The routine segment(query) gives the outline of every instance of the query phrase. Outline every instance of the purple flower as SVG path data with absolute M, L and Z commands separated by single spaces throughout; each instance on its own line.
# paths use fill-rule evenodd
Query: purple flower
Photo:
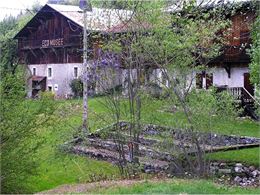
M 120 54 L 118 53 L 113 52 L 109 51 L 105 51 L 99 50 L 99 55 L 100 53 L 98 60 L 97 58 L 94 62 L 93 68 L 100 67 L 109 67 L 116 68 L 116 69 L 120 67 Z

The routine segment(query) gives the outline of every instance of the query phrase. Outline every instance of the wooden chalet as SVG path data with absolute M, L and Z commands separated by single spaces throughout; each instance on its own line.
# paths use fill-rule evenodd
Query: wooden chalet
M 211 86 L 216 86 L 218 89 L 218 91 L 228 90 L 238 101 L 242 102 L 243 106 L 255 102 L 254 93 L 254 86 L 250 82 L 249 65 L 250 61 L 250 57 L 248 51 L 252 42 L 250 35 L 250 31 L 253 23 L 256 17 L 256 5 L 251 1 L 245 1 L 240 4 L 237 8 L 235 14 L 228 13 L 227 18 L 231 20 L 231 25 L 228 31 L 228 35 L 226 39 L 227 44 L 222 48 L 223 53 L 218 57 L 214 59 L 209 63 L 209 67 L 211 67 L 208 72 L 205 72 L 197 74 L 197 83 L 196 81 L 197 88 L 205 88 L 207 89 Z
M 46 4 L 24 27 L 15 37 L 18 41 L 18 46 L 20 58 L 22 62 L 28 65 L 31 75 L 30 83 L 28 83 L 29 91 L 28 97 L 37 97 L 38 93 L 45 90 L 54 91 L 57 97 L 67 97 L 71 95 L 70 83 L 72 79 L 79 78 L 83 69 L 82 64 L 82 53 L 83 14 L 82 10 L 76 6 Z M 250 1 L 244 2 L 234 15 L 228 15 L 232 22 L 230 36 L 227 37 L 229 44 L 223 48 L 223 55 L 211 61 L 209 66 L 212 68 L 205 72 L 195 74 L 197 78 L 193 84 L 194 87 L 207 89 L 211 86 L 215 86 L 220 90 L 228 90 L 238 99 L 244 102 L 250 102 L 254 101 L 254 87 L 250 84 L 249 77 L 249 68 L 250 58 L 246 51 L 250 46 L 251 41 L 250 36 L 250 28 L 255 16 L 255 7 Z M 93 59 L 98 55 L 100 38 L 96 39 L 93 35 L 100 34 L 105 35 L 112 32 L 121 33 L 128 31 L 124 21 L 131 17 L 132 12 L 124 10 L 117 10 L 93 8 L 93 10 L 87 14 L 87 29 L 89 33 L 89 46 L 88 51 L 90 55 L 89 64 L 93 63 Z M 118 70 L 117 75 L 119 75 L 118 80 L 109 82 L 108 87 L 123 84 L 126 73 L 122 70 Z M 158 69 L 154 68 L 151 72 L 151 77 L 155 77 L 162 83 L 163 79 L 162 72 Z M 156 79 L 149 79 L 150 81 Z
M 44 90 L 54 91 L 57 96 L 64 97 L 71 94 L 69 84 L 71 80 L 80 76 L 82 71 L 83 39 L 83 12 L 79 7 L 75 6 L 52 4 L 46 4 L 18 33 L 14 38 L 18 40 L 18 46 L 20 61 L 25 64 L 27 64 L 30 70 L 31 78 L 28 87 L 30 88 L 28 96 L 33 97 L 37 97 L 39 91 L 46 91 Z M 132 11 L 93 8 L 92 12 L 87 12 L 87 29 L 89 33 L 88 47 L 89 57 L 90 55 L 89 63 L 92 63 L 93 57 L 98 54 L 99 46 L 99 41 L 91 35 L 110 33 L 115 26 L 120 26 L 124 19 L 127 19 Z M 120 33 L 120 29 L 117 28 L 115 32 Z

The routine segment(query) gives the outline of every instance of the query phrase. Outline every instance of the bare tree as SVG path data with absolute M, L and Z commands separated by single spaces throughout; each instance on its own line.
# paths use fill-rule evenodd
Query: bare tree
M 138 164 L 138 158 L 149 150 L 153 155 L 158 156 L 158 148 L 161 152 L 161 156 L 165 156 L 167 152 L 173 155 L 172 162 L 177 169 L 184 174 L 187 170 L 197 175 L 202 176 L 207 173 L 206 160 L 205 161 L 206 140 L 198 132 L 202 129 L 211 129 L 211 120 L 203 120 L 203 116 L 216 114 L 219 108 L 215 105 L 217 101 L 213 93 L 198 93 L 194 88 L 196 73 L 208 70 L 207 65 L 211 59 L 220 54 L 220 49 L 224 42 L 223 36 L 217 34 L 227 27 L 229 22 L 222 13 L 223 9 L 220 7 L 217 9 L 210 9 L 200 6 L 193 2 L 174 1 L 170 6 L 164 2 L 152 2 L 142 1 L 134 5 L 132 14 L 129 20 L 122 21 L 123 25 L 120 26 L 120 32 L 111 31 L 108 35 L 103 48 L 101 48 L 103 53 L 96 62 L 100 65 L 105 64 L 113 68 L 115 64 L 120 67 L 119 74 L 124 75 L 120 82 L 126 81 L 123 86 L 123 95 L 113 87 L 108 91 L 107 84 L 114 80 L 118 79 L 117 73 L 113 74 L 107 68 L 103 69 L 102 80 L 97 81 L 106 94 L 105 106 L 109 109 L 114 119 L 115 124 L 112 129 L 113 139 L 117 146 L 120 158 L 120 166 L 123 174 L 124 167 L 132 167 L 127 166 L 128 162 L 133 162 Z M 168 106 L 178 105 L 178 109 L 183 113 L 186 121 L 184 125 L 180 120 L 175 123 L 179 125 L 181 130 L 173 135 L 172 131 L 164 132 L 164 141 L 155 140 L 157 146 L 147 146 L 140 141 L 140 135 L 144 136 L 142 121 L 142 95 L 147 93 L 143 79 L 143 74 L 149 75 L 149 68 L 158 73 L 153 80 L 168 94 L 166 101 Z M 122 130 L 121 119 L 126 119 L 128 123 Z M 152 141 L 148 138 L 142 137 L 143 141 Z M 127 108 L 121 106 L 127 104 Z

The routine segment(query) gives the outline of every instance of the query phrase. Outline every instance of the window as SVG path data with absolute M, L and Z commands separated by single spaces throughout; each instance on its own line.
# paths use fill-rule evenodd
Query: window
M 206 89 L 208 89 L 213 86 L 213 74 L 211 73 L 207 73 L 206 76 Z
M 202 89 L 203 87 L 203 73 L 197 73 L 196 76 L 196 88 L 198 89 Z
M 36 74 L 36 68 L 34 67 L 32 73 L 34 77 Z
M 74 78 L 78 78 L 78 67 L 74 67 Z
M 196 78 L 196 88 L 199 89 L 206 88 L 204 89 L 209 89 L 213 84 L 213 74 L 211 73 L 201 72 L 203 73 L 197 73 Z
M 48 91 L 52 91 L 52 86 L 48 86 Z
M 58 84 L 55 84 L 54 87 L 54 91 L 58 91 Z
M 52 68 L 50 66 L 48 69 L 48 77 L 51 78 L 52 76 Z

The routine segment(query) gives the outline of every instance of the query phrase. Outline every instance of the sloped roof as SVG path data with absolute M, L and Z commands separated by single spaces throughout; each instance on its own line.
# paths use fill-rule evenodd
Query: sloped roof
M 233 8 L 238 9 L 242 9 L 240 8 L 251 6 L 255 6 L 255 0 L 220 0 L 216 1 L 212 0 L 197 0 L 197 6 L 200 10 L 205 11 L 207 11 L 214 8 L 222 8 L 220 7 L 227 9 L 227 11 L 229 11 Z M 173 2 L 173 5 L 166 7 L 163 11 L 170 13 L 179 12 L 181 12 L 183 9 L 183 1 L 179 0 L 181 1 L 177 1 Z
M 125 22 L 130 19 L 133 12 L 128 10 L 112 9 L 93 8 L 91 12 L 87 10 L 87 28 L 88 30 L 99 31 L 106 31 L 111 28 L 115 26 L 117 26 Z M 76 23 L 82 27 L 83 27 L 83 12 L 79 7 L 75 6 L 62 5 L 54 4 L 46 4 L 69 19 Z
M 124 25 L 127 21 L 131 19 L 133 12 L 129 10 L 111 9 L 93 8 L 92 11 L 87 11 L 87 17 L 86 15 L 87 25 L 87 30 L 91 31 L 110 32 L 111 32 L 111 28 L 113 28 L 120 25 Z M 24 28 L 19 31 L 15 36 L 14 38 L 18 37 L 26 31 L 26 26 L 31 25 L 34 23 L 35 18 L 39 16 L 52 11 L 47 10 L 47 8 L 59 13 L 83 28 L 84 24 L 83 23 L 83 10 L 82 10 L 77 6 L 66 5 L 52 4 L 46 4 L 24 27 Z M 117 32 L 121 32 L 118 30 L 117 28 Z M 121 30 L 125 31 L 125 29 Z

